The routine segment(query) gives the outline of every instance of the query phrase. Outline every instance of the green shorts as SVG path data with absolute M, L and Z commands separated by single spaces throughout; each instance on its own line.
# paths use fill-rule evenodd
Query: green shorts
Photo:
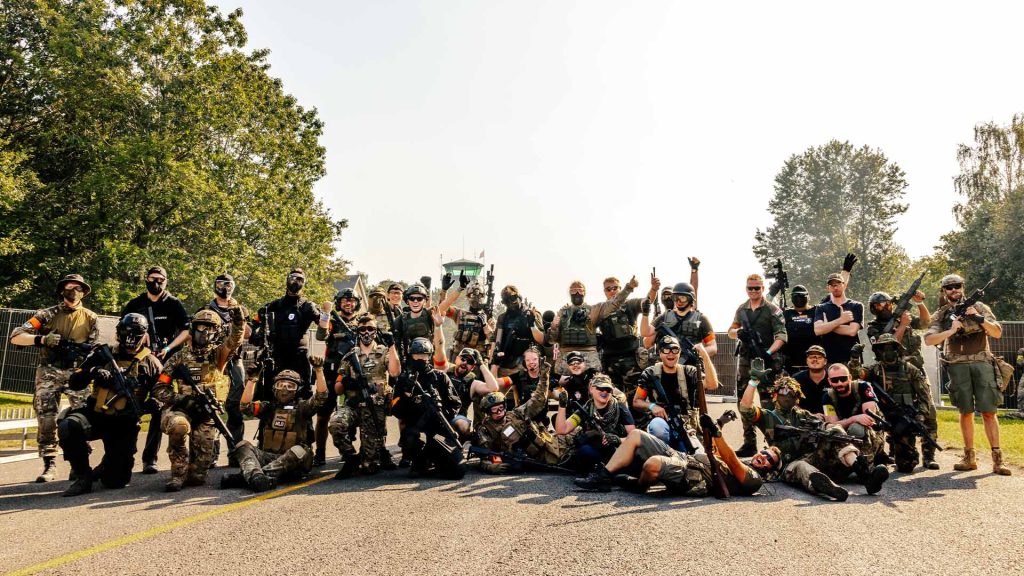
M 653 458 L 660 462 L 661 468 L 657 480 L 668 484 L 685 484 L 685 474 L 687 466 L 686 456 L 679 453 L 672 449 L 663 441 L 648 433 L 642 432 L 640 443 L 635 453 L 636 461 L 642 464 Z
M 985 413 L 996 412 L 998 407 L 1002 402 L 1002 394 L 999 392 L 992 364 L 987 362 L 949 364 L 946 369 L 950 379 L 947 387 L 951 401 L 958 409 L 961 414 L 970 414 L 976 411 Z

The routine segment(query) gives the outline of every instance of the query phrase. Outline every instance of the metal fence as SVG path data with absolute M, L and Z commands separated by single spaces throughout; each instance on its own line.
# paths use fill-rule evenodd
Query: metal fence
M 1002 357 L 1002 359 L 1015 367 L 1014 377 L 1004 392 L 1004 399 L 1003 408 L 1014 409 L 1019 408 L 1017 397 L 1018 391 L 1024 371 L 1024 367 L 1016 365 L 1017 350 L 1024 348 L 1024 321 L 1000 321 L 1003 331 L 1000 339 L 988 339 L 993 354 Z M 935 362 L 933 370 L 928 373 L 932 382 L 938 383 L 937 387 L 943 395 L 947 393 L 946 386 L 949 380 L 946 371 L 939 361 L 939 353 L 938 349 L 933 349 Z

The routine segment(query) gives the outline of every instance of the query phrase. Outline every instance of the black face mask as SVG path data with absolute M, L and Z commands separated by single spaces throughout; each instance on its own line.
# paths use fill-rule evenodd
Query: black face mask
M 287 289 L 289 293 L 296 295 L 300 293 L 302 289 L 304 284 L 299 282 L 288 282 L 287 285 Z
M 661 301 L 663 306 L 665 310 L 670 310 L 674 308 L 674 300 L 671 295 L 667 295 L 662 297 Z
M 359 342 L 365 346 L 370 345 L 374 340 L 376 336 L 376 332 L 358 331 L 358 338 Z
M 412 370 L 417 373 L 422 374 L 427 372 L 429 368 L 428 362 L 426 360 L 418 359 L 413 359 L 409 361 L 409 365 Z
M 579 306 L 583 304 L 584 298 L 583 294 L 571 294 L 570 297 L 571 301 L 574 306 Z
M 148 293 L 155 296 L 160 295 L 164 290 L 165 282 L 159 282 L 147 280 L 145 283 L 146 287 Z
M 895 364 L 900 358 L 899 350 L 892 346 L 887 346 L 882 350 L 880 354 L 880 358 L 883 363 L 890 364 Z
M 806 306 L 808 302 L 808 296 L 800 294 L 796 294 L 792 296 L 792 300 L 794 307 L 798 308 L 802 308 Z
M 62 297 L 67 301 L 76 304 L 82 300 L 83 294 L 81 291 L 73 289 L 66 289 L 62 291 Z

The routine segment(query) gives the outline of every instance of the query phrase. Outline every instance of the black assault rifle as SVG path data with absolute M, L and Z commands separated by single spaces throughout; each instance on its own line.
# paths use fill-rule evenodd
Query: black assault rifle
M 931 436 L 922 423 L 916 419 L 920 412 L 913 406 L 899 403 L 881 386 L 874 386 L 873 389 L 879 401 L 879 406 L 885 417 L 885 421 L 872 415 L 884 429 L 888 429 L 893 436 L 915 436 L 920 437 L 923 444 L 941 451 L 944 450 Z
M 886 324 L 882 332 L 891 334 L 895 333 L 896 327 L 904 313 L 908 312 L 911 306 L 912 299 L 917 292 L 926 273 L 922 272 L 921 274 L 899 298 L 892 312 L 892 316 Z
M 767 298 L 770 302 L 777 295 L 781 294 L 782 309 L 787 308 L 786 293 L 790 286 L 787 273 L 784 268 L 781 259 L 777 259 L 770 272 L 766 273 L 766 277 L 775 280 L 769 288 Z
M 108 397 L 103 407 L 108 410 L 113 402 L 122 397 L 126 399 L 132 413 L 137 420 L 143 413 L 135 395 L 138 384 L 137 379 L 126 377 L 122 370 L 117 364 L 110 347 L 106 344 L 99 344 L 92 348 L 89 356 L 95 356 L 101 365 L 111 365 L 112 386 L 107 386 L 115 393 Z M 89 361 L 88 357 L 84 363 Z
M 959 319 L 966 315 L 966 310 L 978 302 L 984 296 L 985 292 L 994 282 L 996 278 L 992 278 L 981 288 L 975 290 L 971 295 L 960 302 L 955 304 L 950 312 L 952 316 Z
M 486 312 L 489 319 L 494 317 L 494 277 L 493 270 L 494 272 L 494 265 L 492 264 L 485 276 L 487 288 L 484 309 Z
M 482 446 L 471 445 L 468 452 L 483 458 L 499 457 L 502 462 L 511 464 L 515 468 L 540 470 L 553 472 L 575 474 L 575 470 L 555 465 L 548 464 L 529 457 L 521 451 L 517 451 L 513 453 L 492 450 Z
M 199 421 L 211 420 L 216 429 L 223 435 L 229 446 L 229 452 L 233 452 L 236 447 L 236 440 L 228 429 L 220 415 L 224 412 L 224 408 L 212 389 L 203 387 L 196 383 L 188 367 L 184 364 L 179 364 L 172 372 L 171 376 L 180 380 L 192 389 L 192 396 Z
M 800 444 L 809 443 L 816 447 L 821 441 L 834 442 L 841 444 L 850 444 L 859 445 L 863 444 L 863 440 L 847 434 L 832 430 L 827 430 L 819 427 L 799 426 L 777 425 L 773 427 L 776 435 L 782 437 L 794 437 L 798 438 Z

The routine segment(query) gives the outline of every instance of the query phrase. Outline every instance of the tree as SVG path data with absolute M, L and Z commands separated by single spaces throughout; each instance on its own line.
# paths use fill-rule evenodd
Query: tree
M 959 146 L 957 154 L 961 172 L 953 181 L 957 191 L 965 199 L 953 208 L 959 228 L 943 236 L 940 252 L 948 257 L 948 270 L 962 272 L 968 283 L 968 290 L 981 286 L 991 278 L 997 279 L 986 294 L 985 301 L 990 304 L 998 317 L 1017 318 L 1024 314 L 1024 295 L 1019 288 L 1024 281 L 1024 173 L 1024 115 L 1015 115 L 1006 127 L 990 122 L 975 126 L 975 144 Z
M 787 269 L 791 285 L 804 284 L 814 291 L 823 290 L 827 274 L 839 271 L 844 255 L 849 252 L 856 253 L 860 260 L 850 284 L 848 295 L 863 301 L 874 290 L 901 291 L 909 274 L 909 260 L 904 249 L 892 239 L 897 228 L 895 218 L 906 211 L 907 205 L 900 202 L 907 184 L 902 169 L 888 160 L 882 152 L 865 146 L 856 149 L 851 143 L 834 140 L 788 159 L 775 179 L 774 193 L 768 209 L 773 218 L 772 225 L 755 233 L 754 253 L 766 270 L 780 257 Z
M 284 276 L 294 265 L 305 268 L 310 298 L 330 298 L 331 281 L 344 273 L 346 263 L 335 252 L 346 221 L 333 219 L 311 190 L 324 173 L 324 149 L 317 143 L 323 128 L 315 110 L 303 109 L 270 74 L 266 50 L 242 51 L 247 40 L 239 9 L 227 15 L 199 0 L 8 0 L 0 10 L 0 142 L 0 182 L 21 175 L 18 186 L 1 185 L 0 290 L 6 304 L 33 307 L 51 303 L 54 282 L 68 272 L 81 272 L 93 285 L 90 307 L 113 313 L 140 289 L 142 273 L 153 263 L 167 267 L 171 289 L 194 308 L 209 298 L 214 277 L 225 270 L 236 276 L 239 297 L 255 306 L 284 293 Z

